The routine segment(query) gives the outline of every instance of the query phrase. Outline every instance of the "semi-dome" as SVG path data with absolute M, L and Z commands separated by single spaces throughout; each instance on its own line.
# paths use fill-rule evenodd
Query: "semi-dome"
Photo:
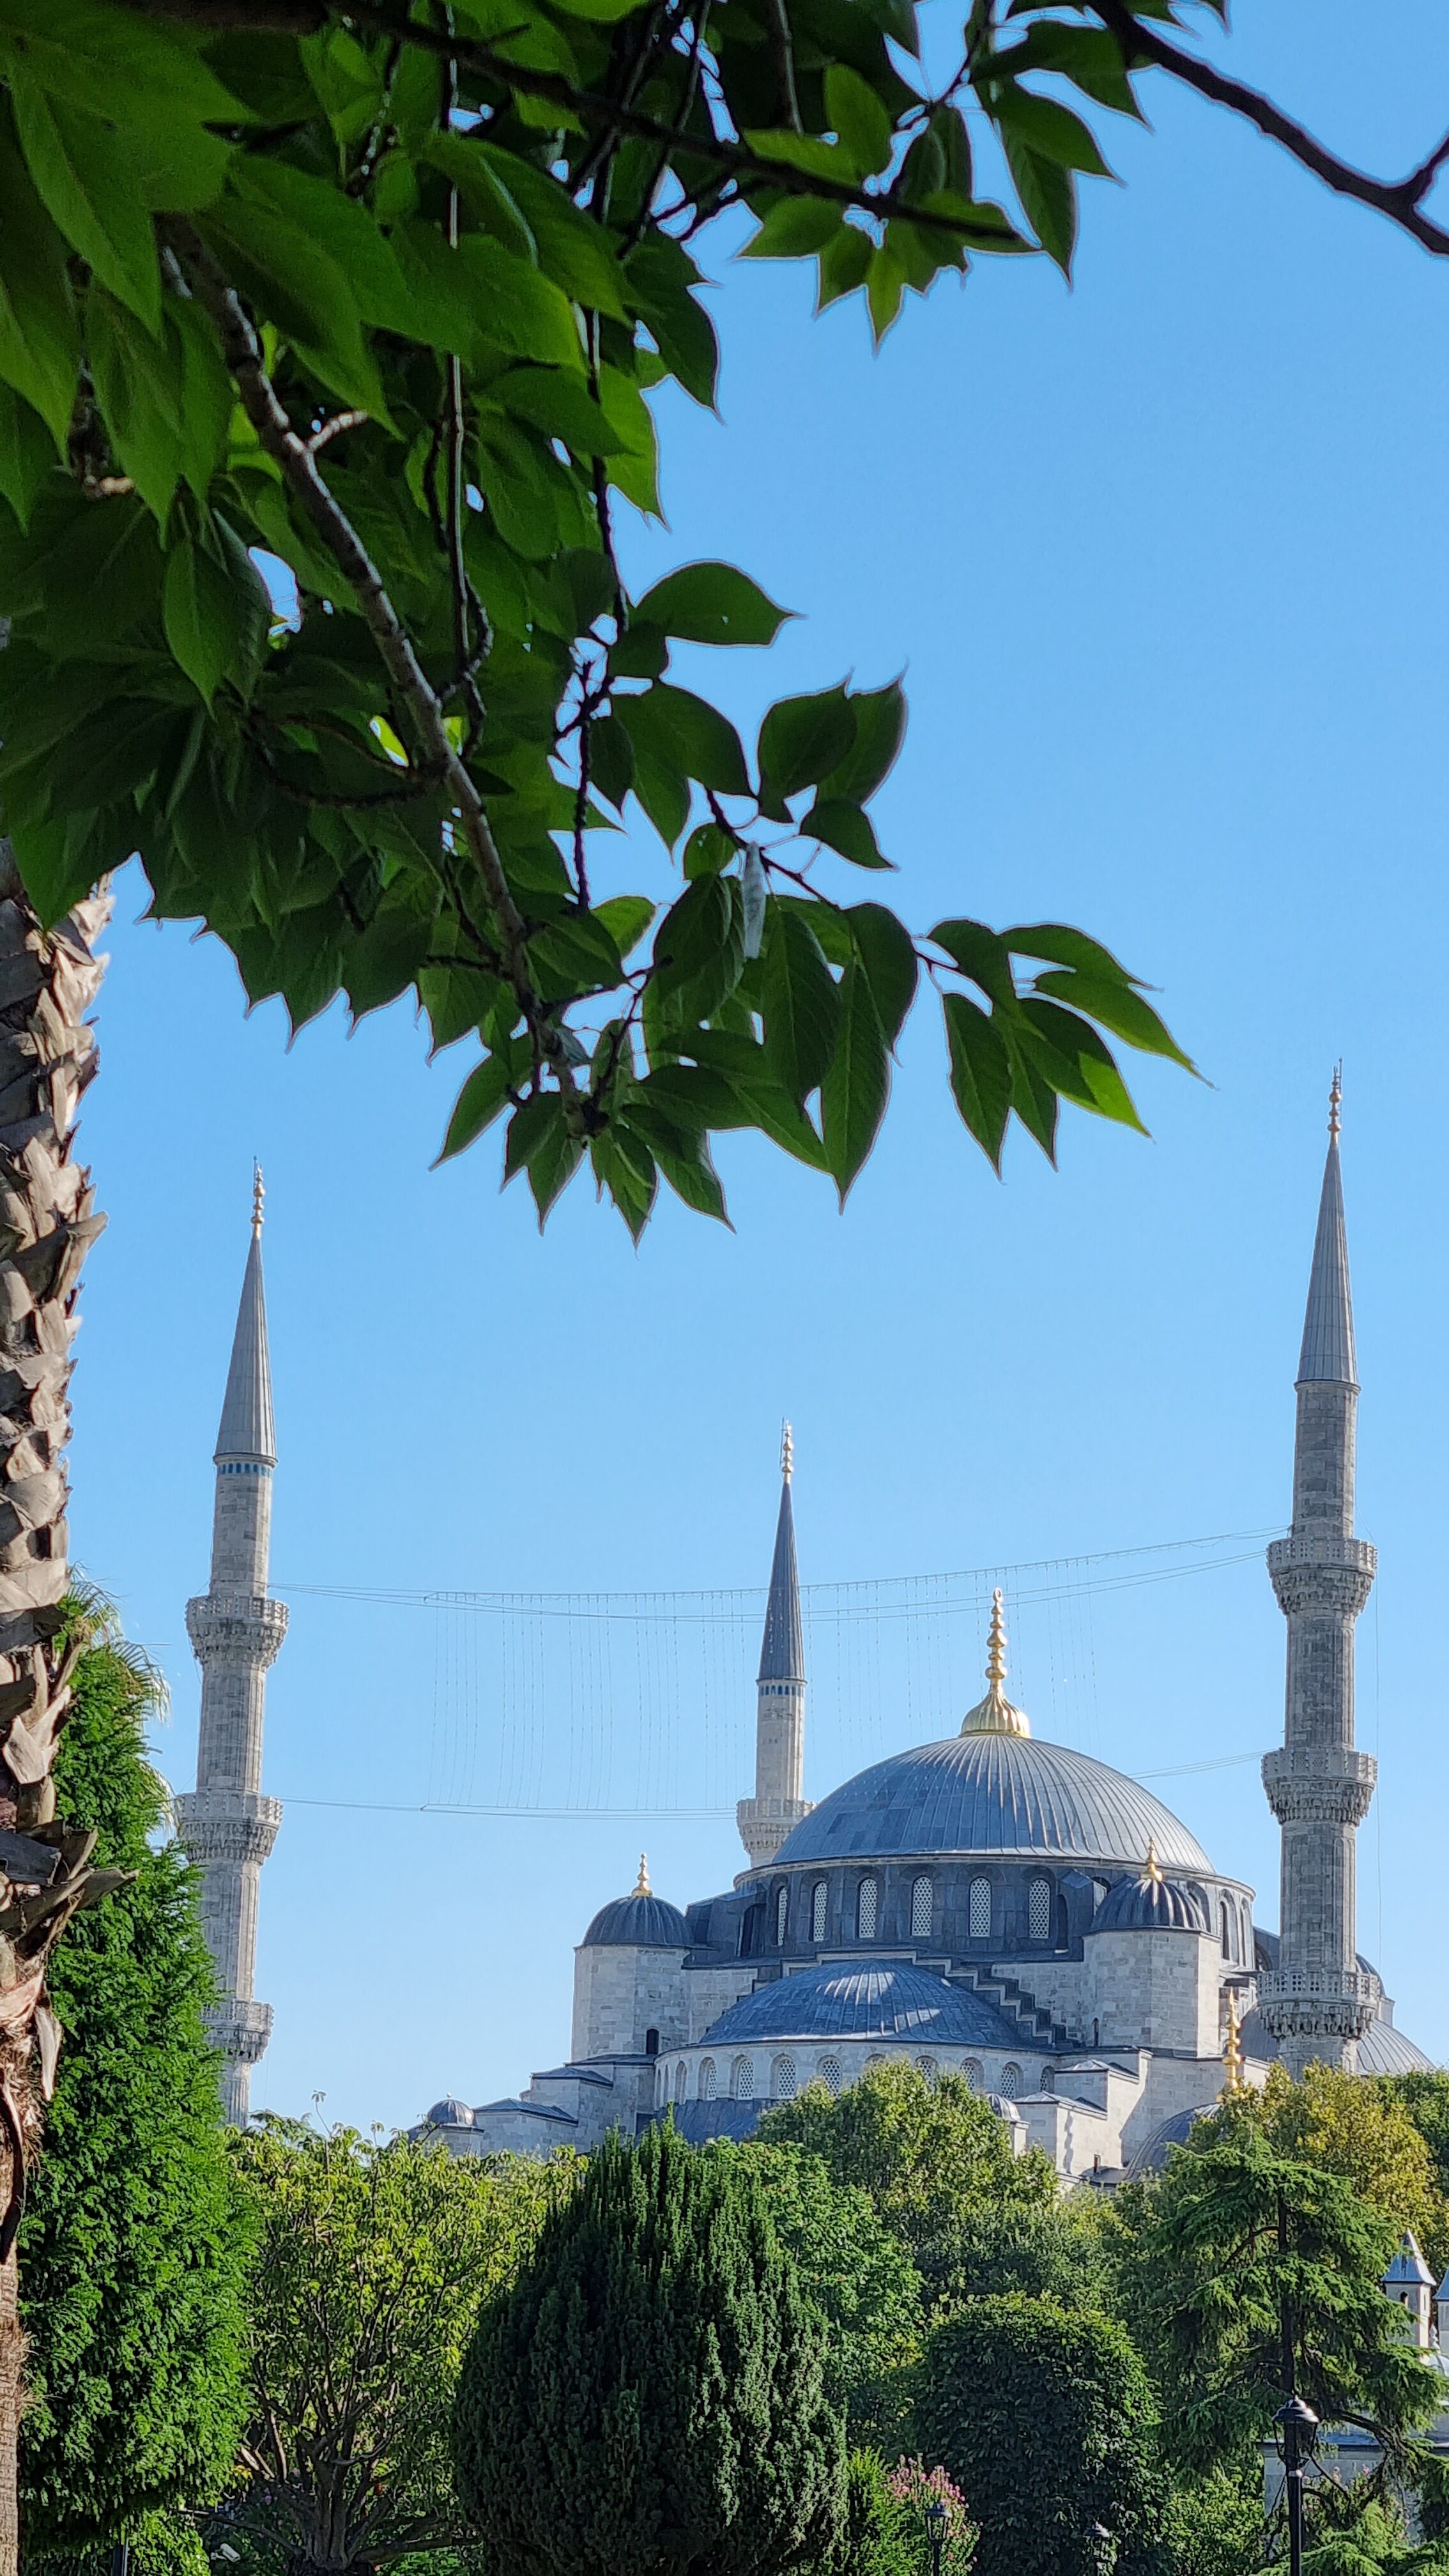
M 1022 2032 L 987 2000 L 936 1975 L 901 1962 L 863 1968 L 824 1963 L 761 1986 L 726 2010 L 704 2036 L 708 2045 L 819 2038 L 890 2038 L 1020 2052 Z
M 473 2121 L 473 2109 L 452 2096 L 439 2099 L 425 2114 L 424 2126 L 434 2128 L 471 2126 Z
M 594 1917 L 585 1933 L 583 1946 L 620 1946 L 678 1950 L 689 1947 L 689 1937 L 683 1914 L 676 1907 L 655 1895 L 648 1880 L 647 1857 L 641 1854 L 639 1878 L 631 1895 L 608 1902 Z
M 1092 1921 L 1091 1932 L 1173 1930 L 1204 1934 L 1210 1930 L 1204 1902 L 1196 1890 L 1164 1875 L 1158 1863 L 1155 1843 L 1149 1843 L 1147 1865 L 1140 1877 L 1124 1879 L 1108 1891 Z
M 920 1853 L 1058 1858 L 1139 1870 L 1150 1841 L 1166 1871 L 1212 1874 L 1212 1863 L 1190 1831 L 1146 1788 L 1081 1752 L 1010 1732 L 982 1728 L 888 1758 L 864 1771 L 823 1798 L 791 1833 L 778 1853 L 778 1864 L 887 1857 Z

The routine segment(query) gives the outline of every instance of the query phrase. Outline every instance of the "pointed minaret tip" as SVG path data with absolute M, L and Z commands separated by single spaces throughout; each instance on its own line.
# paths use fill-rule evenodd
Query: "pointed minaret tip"
M 265 1191 L 259 1166 L 254 1166 L 251 1234 L 214 1458 L 218 1461 L 245 1461 L 269 1468 L 276 1464 L 275 1437 L 261 1245 Z
M 758 1678 L 759 1682 L 803 1682 L 805 1678 L 803 1631 L 792 1502 L 793 1432 L 787 1421 L 782 1428 L 781 1459 L 782 1486 Z
M 780 1464 L 783 1481 L 787 1486 L 791 1483 L 793 1475 L 793 1427 L 787 1418 L 782 1423 L 781 1451 Z
M 641 1852 L 638 1878 L 632 1893 L 634 1897 L 650 1897 L 653 1893 L 649 1878 L 647 1859 L 647 1853 Z
M 984 1698 L 966 1713 L 960 1731 L 963 1736 L 979 1732 L 1031 1736 L 1030 1720 L 1006 1698 L 1004 1686 L 1008 1668 L 1006 1652 L 1007 1642 L 1003 1591 L 998 1587 L 993 1590 L 986 1669 L 988 1689 Z
M 1334 1383 L 1357 1387 L 1352 1303 L 1340 1158 L 1342 1084 L 1341 1065 L 1335 1067 L 1329 1094 L 1328 1145 L 1313 1252 L 1297 1383 Z
M 254 1169 L 252 1211 L 252 1232 L 255 1239 L 260 1237 L 264 1222 L 265 1185 L 260 1164 L 254 1160 Z

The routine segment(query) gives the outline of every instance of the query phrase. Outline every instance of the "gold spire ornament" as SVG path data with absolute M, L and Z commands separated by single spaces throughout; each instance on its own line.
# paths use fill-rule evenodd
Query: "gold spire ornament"
M 1002 1589 L 994 1589 L 988 1644 L 986 1671 L 988 1689 L 984 1698 L 965 1715 L 960 1731 L 963 1736 L 976 1733 L 997 1733 L 1029 1738 L 1031 1731 L 1029 1718 L 1006 1698 L 1004 1687 L 1007 1671 L 1006 1647 L 1007 1643 Z
M 1245 2090 L 1243 2067 L 1244 2062 L 1241 2043 L 1236 1990 L 1228 1988 L 1227 2032 L 1223 2052 L 1225 2075 L 1221 2096 L 1226 2099 L 1238 2096 Z
M 631 1894 L 635 1897 L 650 1897 L 653 1893 L 649 1878 L 646 1853 L 641 1852 L 638 1880 Z
M 254 1237 L 260 1237 L 264 1221 L 265 1186 L 260 1164 L 254 1160 L 254 1175 L 252 1213 L 252 1230 Z
M 793 1427 L 786 1419 L 782 1424 L 781 1451 L 780 1463 L 783 1480 L 787 1486 L 791 1483 L 793 1474 Z
M 1163 1874 L 1156 1851 L 1155 1838 L 1150 1837 L 1146 1856 L 1145 1875 L 1147 1881 L 1156 1884 L 1162 1884 Z

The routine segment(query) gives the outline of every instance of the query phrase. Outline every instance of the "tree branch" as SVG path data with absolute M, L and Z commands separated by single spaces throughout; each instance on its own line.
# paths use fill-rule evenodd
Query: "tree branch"
M 1128 70 L 1141 60 L 1154 64 L 1206 98 L 1237 113 L 1286 150 L 1326 186 L 1385 215 L 1435 256 L 1449 257 L 1449 230 L 1421 212 L 1421 202 L 1449 157 L 1449 136 L 1402 181 L 1382 181 L 1340 159 L 1262 94 L 1173 45 L 1137 17 L 1125 0 L 1090 0 L 1095 14 L 1118 41 Z
M 247 417 L 316 532 L 349 583 L 408 721 L 421 762 L 441 778 L 458 813 L 460 831 L 480 876 L 498 932 L 490 941 L 472 920 L 441 852 L 439 864 L 465 927 L 513 990 L 536 1052 L 559 1084 L 572 1127 L 577 1125 L 581 1102 L 562 1031 L 536 989 L 527 952 L 528 928 L 513 896 L 479 791 L 449 735 L 443 710 L 368 550 L 322 479 L 316 459 L 294 429 L 266 372 L 258 339 L 244 308 L 194 228 L 178 219 L 172 235 L 200 301 L 212 317 Z

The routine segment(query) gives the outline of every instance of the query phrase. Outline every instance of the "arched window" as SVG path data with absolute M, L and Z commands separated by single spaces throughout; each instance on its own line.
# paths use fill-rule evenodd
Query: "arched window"
M 973 1940 L 990 1940 L 992 1919 L 991 1884 L 989 1878 L 982 1876 L 971 1879 L 969 1900 L 969 1937 Z
M 1250 1909 L 1246 1902 L 1240 1902 L 1241 1947 L 1239 1955 L 1244 1964 L 1252 1966 L 1254 1959 L 1254 1946 L 1252 1936 L 1251 1916 Z
M 930 2086 L 934 2087 L 938 2073 L 937 2063 L 932 2057 L 922 2055 L 914 2060 L 915 2069 Z
M 1221 1950 L 1224 1958 L 1231 1960 L 1233 1953 L 1233 1938 L 1230 1911 L 1227 1901 L 1222 1900 L 1220 1911 Z
M 1052 1888 L 1050 1880 L 1038 1876 L 1030 1882 L 1028 1905 L 1028 1937 L 1034 1943 L 1048 1941 L 1051 1933 L 1052 1903 Z
M 842 2088 L 843 2074 L 841 2062 L 832 2055 L 821 2058 L 818 2071 L 819 2078 L 833 2096 L 838 2096 Z
M 706 2101 L 716 2100 L 717 2076 L 715 2062 L 712 2058 L 706 2058 L 701 2063 L 699 2073 L 699 2099 Z
M 754 2099 L 754 2076 L 752 2059 L 741 2055 L 733 2061 L 731 2072 L 731 2094 L 735 2100 L 749 2101 Z
M 982 2069 L 978 2061 L 968 2058 L 963 2063 L 961 2072 L 969 2087 L 974 2091 L 981 2091 L 983 2082 Z
M 857 1937 L 861 1940 L 872 1940 L 876 1937 L 878 1916 L 878 1883 L 874 1877 L 865 1877 L 859 1882 L 857 1898 Z
M 796 2097 L 797 2089 L 797 2073 L 794 2058 L 783 2054 L 773 2061 L 771 2077 L 771 2089 L 773 2097 L 779 2100 L 790 2100 Z
M 819 1944 L 825 1939 L 826 1933 L 828 1895 L 828 1882 L 822 1879 L 814 1883 L 811 1902 L 811 1940 Z
M 682 2103 L 686 2096 L 687 2082 L 687 2071 L 683 2061 L 678 2061 L 675 2070 L 674 2099 Z
M 1001 2090 L 1007 2096 L 1013 2098 L 1023 2090 L 1024 2081 L 1021 2068 L 1013 2061 L 1008 2061 L 1002 2069 L 1001 2082 Z
M 866 2071 L 887 2065 L 889 2061 L 886 2055 L 882 2053 L 874 2053 L 866 2059 Z
M 930 1875 L 917 1875 L 912 1884 L 910 1926 L 912 1939 L 923 1940 L 930 1938 L 933 1915 L 933 1890 Z
M 1054 2093 L 1055 2085 L 1054 2070 L 1049 2067 L 1043 2070 L 1040 2081 L 1040 2090 L 1044 2093 Z
M 782 1882 L 777 1888 L 775 1902 L 775 1946 L 784 1946 L 788 1924 L 788 1883 Z
M 646 2030 L 645 2039 L 645 2053 L 647 2057 L 657 2057 L 659 2050 L 659 2033 L 657 2029 L 652 2027 Z

